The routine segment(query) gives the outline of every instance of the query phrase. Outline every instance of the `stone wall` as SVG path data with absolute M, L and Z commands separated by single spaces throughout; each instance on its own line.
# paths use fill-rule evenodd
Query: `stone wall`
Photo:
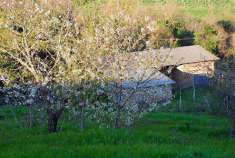
M 215 68 L 214 63 L 214 61 L 209 61 L 205 62 L 201 62 L 197 63 L 185 64 L 177 67 L 177 69 L 181 71 L 182 72 L 193 74 L 204 74 L 208 76 L 212 76 L 214 73 Z
M 209 61 L 207 62 L 202 62 L 198 63 L 186 64 L 179 66 L 173 70 L 173 71 L 171 75 L 172 79 L 176 81 L 177 85 L 177 87 L 184 88 L 192 87 L 193 85 L 194 80 L 194 76 L 199 75 L 203 76 L 208 77 L 209 80 L 214 74 L 215 69 L 214 65 L 214 61 Z

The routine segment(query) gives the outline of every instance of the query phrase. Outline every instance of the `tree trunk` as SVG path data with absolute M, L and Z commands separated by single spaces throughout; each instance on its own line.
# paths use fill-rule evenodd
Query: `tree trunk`
M 29 121 L 29 127 L 32 128 L 33 124 L 33 109 L 32 104 L 29 104 L 28 107 L 29 119 L 28 117 Z
M 196 95 L 195 82 L 194 75 L 193 77 L 193 101 L 195 101 Z
M 80 106 L 80 130 L 83 131 L 84 129 L 84 106 Z
M 115 118 L 115 128 L 120 128 L 121 126 L 121 115 L 122 101 L 122 86 L 119 86 L 117 83 L 116 87 L 117 85 L 118 92 L 116 93 L 117 101 L 116 106 L 117 104 L 117 112 Z
M 180 92 L 179 105 L 179 109 L 178 109 L 180 113 L 182 109 L 182 98 L 181 89 L 180 87 Z
M 120 110 L 120 106 L 118 105 L 117 113 L 115 117 L 115 128 L 120 128 L 121 126 L 120 120 L 121 122 L 120 115 L 121 117 Z
M 127 116 L 125 122 L 126 127 L 127 129 L 131 129 L 133 125 L 134 120 L 132 120 L 130 116 Z
M 235 135 L 235 112 L 232 112 L 231 117 L 231 133 L 234 138 Z
M 56 113 L 51 112 L 51 113 L 48 114 L 48 131 L 49 133 L 53 133 L 57 131 L 58 118 L 56 114 Z
M 40 107 L 37 108 L 41 109 L 40 112 L 40 125 L 41 127 L 45 127 L 46 121 L 45 117 L 46 119 L 46 114 L 44 110 Z
M 64 108 L 59 109 L 61 110 L 53 111 L 52 109 L 48 109 L 47 111 L 48 115 L 48 132 L 51 133 L 55 133 L 57 130 L 58 121 L 64 109 Z

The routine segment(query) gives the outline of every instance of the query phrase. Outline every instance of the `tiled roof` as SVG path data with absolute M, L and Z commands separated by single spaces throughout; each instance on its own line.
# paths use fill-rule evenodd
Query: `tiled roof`
M 110 76 L 111 80 L 119 82 L 122 80 L 123 86 L 127 88 L 139 86 L 142 87 L 148 87 L 153 86 L 170 84 L 174 84 L 175 82 L 165 75 L 158 71 L 161 67 L 165 66 L 180 65 L 208 61 L 214 61 L 220 59 L 201 47 L 197 45 L 192 46 L 188 46 L 175 48 L 169 49 L 171 48 L 156 50 L 148 50 L 139 52 L 123 53 L 115 54 L 112 56 L 105 57 L 103 62 L 105 66 L 104 67 L 104 71 L 106 76 Z
M 138 52 L 139 56 L 142 56 L 142 54 L 153 54 L 151 55 L 157 59 L 155 60 L 161 60 L 161 65 L 165 66 L 176 65 L 181 65 L 185 64 L 202 62 L 211 61 L 215 61 L 219 59 L 219 58 L 214 55 L 200 46 L 198 45 L 194 45 L 192 46 L 188 46 L 173 48 L 167 48 L 156 50 L 149 50 Z

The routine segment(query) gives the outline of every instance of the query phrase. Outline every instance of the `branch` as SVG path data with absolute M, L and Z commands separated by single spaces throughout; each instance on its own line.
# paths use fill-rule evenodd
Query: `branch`
M 34 77 L 37 83 L 38 81 L 39 83 L 40 79 L 35 70 L 28 65 L 27 62 L 25 62 L 21 59 L 13 55 L 11 54 L 13 53 L 9 53 L 12 51 L 9 51 L 1 47 L 0 46 L 0 51 L 1 51 L 9 55 L 9 56 L 20 64 L 28 70 Z

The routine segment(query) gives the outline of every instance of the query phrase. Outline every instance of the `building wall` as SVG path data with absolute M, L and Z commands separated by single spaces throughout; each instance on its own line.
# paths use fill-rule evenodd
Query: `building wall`
M 176 84 L 177 88 L 185 88 L 192 87 L 193 83 L 192 85 L 193 77 L 193 75 L 192 74 L 183 72 L 177 69 L 175 69 L 172 73 L 172 79 L 176 81 Z
M 177 67 L 177 69 L 183 72 L 193 74 L 204 74 L 208 76 L 212 76 L 214 73 L 215 68 L 214 63 L 214 61 L 208 61 L 206 62 L 202 62 L 189 64 L 185 64 Z
M 121 102 L 126 104 L 127 105 L 138 105 L 138 107 L 142 107 L 151 105 L 152 104 L 161 103 L 165 103 L 171 101 L 172 97 L 172 85 L 164 85 L 160 86 L 144 88 L 140 88 L 136 90 L 128 89 L 126 89 L 122 90 L 121 101 Z M 117 98 L 117 95 L 115 95 L 114 98 Z
M 172 79 L 176 81 L 176 83 L 177 87 L 184 88 L 192 87 L 196 82 L 195 83 L 195 79 L 203 79 L 201 80 L 206 82 L 207 78 L 209 83 L 209 79 L 213 76 L 215 68 L 214 67 L 214 61 L 209 61 L 207 62 L 202 62 L 198 63 L 186 64 L 179 66 L 173 70 L 172 75 L 171 74 Z M 200 83 L 197 84 L 200 85 Z

